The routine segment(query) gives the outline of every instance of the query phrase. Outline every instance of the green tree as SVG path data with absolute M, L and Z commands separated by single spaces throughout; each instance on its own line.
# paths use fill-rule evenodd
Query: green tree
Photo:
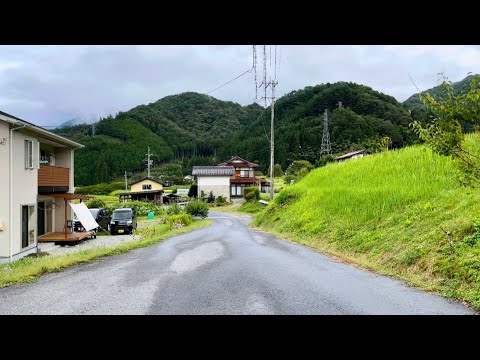
M 444 79 L 441 85 L 444 96 L 437 98 L 428 93 L 420 93 L 419 96 L 426 107 L 433 114 L 432 117 L 423 123 L 417 120 L 412 122 L 411 125 L 415 132 L 429 147 L 436 152 L 443 155 L 449 155 L 461 161 L 464 171 L 471 178 L 480 179 L 480 164 L 479 166 L 480 153 L 473 153 L 464 146 L 464 134 L 461 123 L 465 122 L 473 125 L 475 130 L 478 131 L 480 124 L 480 89 L 478 76 L 471 79 L 470 90 L 465 90 L 456 94 L 451 82 Z
M 192 184 L 190 188 L 188 193 L 188 197 L 191 198 L 197 198 L 198 194 L 198 185 L 196 184 Z

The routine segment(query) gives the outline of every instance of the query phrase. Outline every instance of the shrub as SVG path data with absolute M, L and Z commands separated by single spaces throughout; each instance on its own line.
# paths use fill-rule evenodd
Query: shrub
M 221 196 L 218 196 L 216 200 L 218 204 L 224 204 L 226 203 L 226 199 L 225 197 L 220 195 Z
M 193 184 L 190 188 L 188 193 L 188 197 L 191 198 L 197 198 L 198 194 L 198 186 L 195 184 Z
M 98 195 L 107 195 L 116 190 L 122 190 L 126 187 L 124 182 L 114 182 L 112 183 L 101 183 L 99 184 L 80 187 L 75 188 L 75 193 L 78 194 L 82 194 L 89 195 L 87 194 Z
M 118 203 L 108 208 L 112 211 L 119 208 L 134 208 L 138 216 L 147 216 L 149 212 L 153 212 L 155 215 L 159 215 L 165 212 L 162 207 L 150 202 L 144 201 L 128 201 L 130 202 Z
M 253 186 L 251 187 L 246 187 L 244 190 L 244 199 L 247 201 L 258 201 L 260 198 L 260 192 L 258 188 L 259 187 Z
M 97 198 L 92 198 L 92 199 L 86 202 L 85 205 L 89 208 L 102 208 L 106 207 L 106 203 L 101 200 Z
M 170 225 L 170 229 L 181 228 L 187 226 L 193 222 L 193 219 L 191 215 L 183 213 L 179 214 L 169 216 L 167 220 Z
M 167 214 L 170 215 L 177 215 L 182 213 L 183 212 L 179 205 L 176 203 L 172 203 L 167 209 Z
M 215 201 L 215 196 L 214 196 L 212 191 L 210 191 L 208 196 L 207 199 L 207 203 L 214 203 Z
M 193 216 L 198 216 L 202 218 L 206 218 L 208 215 L 208 207 L 204 202 L 200 201 L 191 201 L 185 206 L 185 210 L 187 214 L 189 214 Z
M 285 177 L 284 175 L 284 180 L 285 184 L 290 185 L 293 179 L 294 180 L 295 180 L 295 176 L 291 175 L 286 175 Z

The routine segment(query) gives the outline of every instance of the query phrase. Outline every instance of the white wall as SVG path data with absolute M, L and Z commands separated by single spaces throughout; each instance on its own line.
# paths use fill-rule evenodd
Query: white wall
M 200 196 L 202 190 L 207 195 L 211 190 L 215 197 L 224 196 L 230 202 L 230 176 L 197 176 L 198 186 L 198 196 Z
M 8 230 L 9 210 L 9 124 L 1 120 L 0 121 L 0 225 L 3 231 L 0 231 L 0 257 L 4 257 L 9 256 L 9 234 Z
M 37 198 L 38 186 L 38 156 L 36 156 L 38 149 L 38 142 L 35 137 L 23 133 L 19 131 L 13 131 L 13 169 L 12 174 L 14 179 L 12 197 L 13 202 L 12 207 L 12 243 L 13 255 L 25 250 L 21 248 L 21 205 L 35 205 L 35 211 L 34 216 L 35 222 L 34 226 L 35 232 L 35 247 L 37 237 L 36 232 L 37 228 L 36 219 Z M 34 169 L 25 169 L 25 140 L 32 140 L 34 143 Z M 8 189 L 8 184 L 6 188 Z

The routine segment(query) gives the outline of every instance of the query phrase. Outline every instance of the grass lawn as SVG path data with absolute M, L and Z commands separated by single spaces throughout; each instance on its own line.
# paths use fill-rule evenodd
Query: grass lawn
M 165 224 L 150 226 L 137 230 L 138 234 L 143 236 L 141 240 L 124 243 L 112 248 L 98 248 L 85 250 L 77 253 L 60 255 L 56 256 L 50 255 L 35 257 L 28 256 L 17 261 L 0 265 L 0 287 L 5 287 L 14 284 L 32 282 L 36 281 L 38 277 L 44 274 L 54 272 L 58 272 L 67 267 L 74 265 L 91 262 L 99 258 L 128 252 L 133 249 L 152 245 L 169 237 L 199 229 L 212 223 L 212 220 L 195 220 L 193 223 L 183 228 L 171 230 L 169 225 Z

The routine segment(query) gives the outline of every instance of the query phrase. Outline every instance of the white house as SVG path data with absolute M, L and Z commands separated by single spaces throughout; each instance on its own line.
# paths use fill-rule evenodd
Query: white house
M 31 253 L 37 252 L 38 237 L 48 233 L 61 232 L 65 230 L 65 218 L 72 219 L 72 212 L 66 201 L 82 197 L 72 194 L 74 187 L 74 149 L 83 147 L 82 145 L 55 134 L 28 122 L 0 111 L 0 262 L 16 260 Z
M 212 191 L 212 192 L 215 197 L 222 196 L 226 198 L 228 203 L 230 200 L 230 177 L 235 175 L 235 168 L 232 166 L 193 166 L 192 175 L 197 177 L 198 193 L 199 197 L 202 191 L 207 195 Z

